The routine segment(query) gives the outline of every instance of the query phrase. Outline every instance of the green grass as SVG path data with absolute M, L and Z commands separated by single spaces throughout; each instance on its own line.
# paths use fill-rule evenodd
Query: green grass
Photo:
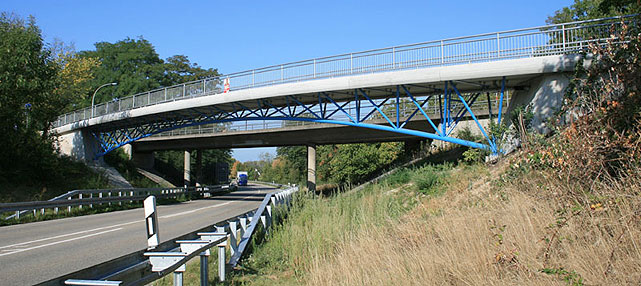
M 298 285 L 304 282 L 306 273 L 319 256 L 331 255 L 342 241 L 349 240 L 361 231 L 371 228 L 384 228 L 398 221 L 400 217 L 415 207 L 421 197 L 440 195 L 443 191 L 441 186 L 453 166 L 451 163 L 441 165 L 425 165 L 413 168 L 402 168 L 377 184 L 369 186 L 358 192 L 342 193 L 327 197 L 320 197 L 302 193 L 296 196 L 287 218 L 276 224 L 270 235 L 266 236 L 262 244 L 256 245 L 252 253 L 242 261 L 240 270 L 230 274 L 228 285 L 271 285 L 276 282 L 280 285 Z

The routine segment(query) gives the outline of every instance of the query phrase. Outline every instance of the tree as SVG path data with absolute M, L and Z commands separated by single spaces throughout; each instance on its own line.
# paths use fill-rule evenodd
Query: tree
M 639 13 L 641 5 L 639 0 L 575 0 L 573 5 L 557 10 L 553 16 L 549 16 L 546 21 L 547 24 L 555 24 L 601 18 L 605 17 L 626 15 Z
M 104 83 L 117 82 L 117 86 L 110 89 L 111 93 L 105 92 L 96 95 L 96 102 L 103 102 L 113 98 L 120 98 L 162 87 L 210 77 L 214 77 L 219 75 L 216 69 L 205 69 L 195 63 L 191 63 L 186 55 L 176 55 L 163 60 L 157 53 L 153 45 L 142 37 L 135 39 L 128 38 L 114 43 L 103 42 L 95 43 L 95 51 L 82 51 L 77 54 L 84 59 L 99 59 L 100 65 L 95 71 L 95 77 L 91 82 L 91 92 Z M 89 106 L 91 93 L 85 93 L 89 99 L 83 104 Z
M 159 56 L 150 42 L 141 37 L 137 39 L 128 38 L 115 43 L 101 42 L 95 44 L 96 51 L 85 51 L 79 52 L 80 57 L 87 58 L 97 58 L 101 64 L 95 73 L 95 77 L 91 83 L 91 92 L 104 83 L 117 82 L 117 86 L 111 88 L 111 95 L 108 93 L 100 93 L 96 95 L 96 102 L 103 102 L 113 97 L 119 98 L 161 87 L 166 81 L 164 69 L 164 62 Z
M 58 76 L 59 82 L 59 86 L 56 90 L 56 94 L 60 97 L 63 102 L 65 107 L 63 112 L 69 112 L 86 105 L 90 100 L 89 95 L 93 92 L 91 82 L 94 78 L 94 73 L 100 65 L 99 59 L 94 57 L 81 57 L 77 54 L 73 45 L 67 45 L 61 41 L 57 40 L 52 45 L 52 50 L 54 58 L 54 62 L 58 65 L 59 69 Z
M 191 63 L 186 55 L 176 55 L 166 59 L 165 64 L 166 80 L 166 84 L 169 85 L 198 80 L 206 78 L 218 76 L 217 69 L 205 69 L 201 67 L 196 63 Z
M 68 186 L 68 182 L 75 182 L 79 179 L 86 179 L 87 167 L 81 168 L 69 159 L 59 157 L 53 145 L 54 139 L 49 132 L 52 123 L 64 107 L 65 100 L 55 91 L 59 86 L 58 67 L 50 51 L 44 46 L 40 30 L 36 25 L 33 16 L 26 21 L 12 14 L 2 13 L 0 17 L 0 66 L 0 131 L 1 136 L 0 161 L 0 194 L 10 200 L 17 198 L 24 199 L 48 197 L 48 190 Z M 82 172 L 69 175 L 78 170 Z

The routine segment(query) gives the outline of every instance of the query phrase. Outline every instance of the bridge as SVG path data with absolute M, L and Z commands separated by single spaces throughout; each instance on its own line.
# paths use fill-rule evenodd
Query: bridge
M 502 150 L 487 128 L 488 121 L 504 123 L 506 115 L 517 106 L 530 104 L 535 115 L 534 126 L 542 130 L 544 120 L 559 108 L 571 72 L 590 44 L 604 44 L 610 37 L 612 29 L 618 29 L 625 18 L 615 17 L 506 31 L 454 38 L 312 59 L 219 76 L 144 92 L 63 115 L 54 123 L 54 131 L 59 135 L 62 152 L 81 159 L 92 160 L 123 146 L 132 145 L 143 161 L 148 161 L 149 152 L 164 149 L 222 148 L 297 145 L 308 145 L 311 153 L 316 144 L 407 140 L 413 138 L 443 141 L 498 152 Z M 474 127 L 485 138 L 482 143 L 455 138 L 455 129 L 464 124 Z

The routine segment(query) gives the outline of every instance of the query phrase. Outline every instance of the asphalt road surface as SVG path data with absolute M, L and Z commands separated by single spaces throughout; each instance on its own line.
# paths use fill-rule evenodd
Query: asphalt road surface
M 147 245 L 143 208 L 113 212 L 17 225 L 0 227 L 0 285 L 30 285 L 42 282 L 98 264 L 139 250 L 146 249 Z M 273 188 L 255 185 L 250 185 L 230 194 L 172 205 L 160 205 L 157 209 L 159 224 L 159 234 L 161 243 L 248 211 L 258 207 L 267 192 L 275 191 Z

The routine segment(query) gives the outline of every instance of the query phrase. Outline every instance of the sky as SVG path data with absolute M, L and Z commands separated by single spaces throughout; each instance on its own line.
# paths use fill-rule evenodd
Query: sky
M 91 50 L 97 42 L 115 42 L 123 39 L 142 37 L 151 42 L 162 59 L 175 55 L 186 55 L 192 61 L 205 68 L 215 68 L 224 74 L 318 57 L 441 39 L 544 25 L 545 19 L 559 9 L 572 4 L 572 0 L 546 0 L 530 1 L 512 0 L 460 1 L 454 0 L 336 1 L 332 0 L 318 1 L 299 0 L 295 1 L 197 1 L 143 0 L 137 1 L 1 0 L 0 11 L 13 12 L 22 17 L 33 15 L 47 43 L 57 39 L 74 44 L 77 50 Z M 235 149 L 233 156 L 240 161 L 256 160 L 261 152 L 275 153 L 275 148 L 258 148 L 254 149 Z

